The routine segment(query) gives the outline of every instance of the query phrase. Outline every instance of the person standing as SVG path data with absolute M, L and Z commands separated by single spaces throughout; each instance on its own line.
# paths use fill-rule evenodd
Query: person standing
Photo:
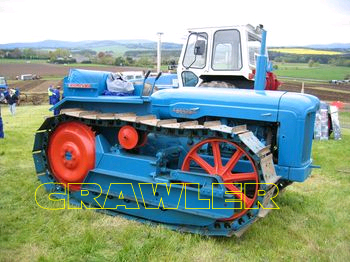
M 1 104 L 0 107 L 0 139 L 3 138 L 4 138 L 3 123 L 1 113 Z M 0 92 L 0 103 L 5 100 L 5 98 L 4 94 Z
M 7 93 L 5 97 L 6 100 L 9 106 L 10 113 L 14 116 L 16 111 L 16 105 L 18 101 L 19 100 L 17 94 L 16 96 L 16 91 L 14 89 L 10 89 Z
M 48 89 L 49 103 L 51 105 L 53 105 L 52 98 L 53 100 L 53 87 L 51 84 Z
M 56 88 L 52 90 L 52 103 L 53 105 L 57 104 L 60 100 L 60 86 L 57 86 Z M 58 115 L 60 110 L 58 109 L 54 109 L 54 115 Z

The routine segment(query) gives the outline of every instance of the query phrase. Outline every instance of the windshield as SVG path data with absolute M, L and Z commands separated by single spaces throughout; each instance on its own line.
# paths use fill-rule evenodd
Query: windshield
M 207 42 L 207 34 L 203 33 L 193 33 L 189 36 L 188 40 L 184 57 L 183 62 L 183 66 L 187 68 L 204 68 L 206 64 Z M 203 50 L 199 50 L 200 47 Z M 197 44 L 200 43 L 200 46 Z
M 256 67 L 256 56 L 260 53 L 261 43 L 261 38 L 258 36 L 251 33 L 248 33 L 248 40 L 249 58 L 249 65 Z
M 212 68 L 215 70 L 240 70 L 242 66 L 240 34 L 238 30 L 221 30 L 216 32 L 214 36 L 213 51 Z

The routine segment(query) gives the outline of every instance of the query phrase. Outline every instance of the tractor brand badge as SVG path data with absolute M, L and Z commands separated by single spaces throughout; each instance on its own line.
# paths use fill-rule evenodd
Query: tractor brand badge
M 194 108 L 173 108 L 172 111 L 178 114 L 185 115 L 190 115 L 194 114 L 198 111 L 199 111 L 200 108 L 198 107 Z
M 91 84 L 87 84 L 73 83 L 69 83 L 68 86 L 70 88 L 90 88 L 91 86 Z

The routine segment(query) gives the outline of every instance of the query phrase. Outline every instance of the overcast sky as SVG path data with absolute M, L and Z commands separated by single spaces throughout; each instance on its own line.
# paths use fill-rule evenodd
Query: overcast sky
M 96 1 L 80 0 L 0 0 L 0 43 L 27 42 L 35 42 L 49 39 L 74 41 L 87 40 L 105 40 L 140 39 L 157 40 L 156 32 L 163 32 L 163 41 L 181 42 L 188 28 L 199 27 L 236 25 L 249 23 L 253 25 L 263 24 L 268 32 L 267 36 L 268 46 L 293 46 L 315 44 L 344 43 L 350 43 L 350 0 L 295 0 L 291 1 L 275 0 L 211 0 L 207 1 L 183 0 L 166 1 L 150 0 L 132 0 L 126 1 L 100 0 Z

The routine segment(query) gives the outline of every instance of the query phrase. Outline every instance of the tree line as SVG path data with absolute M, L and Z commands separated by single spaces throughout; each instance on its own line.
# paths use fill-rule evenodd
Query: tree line
M 311 63 L 328 64 L 332 64 L 338 66 L 343 66 L 350 67 L 350 51 L 349 53 L 345 53 L 341 55 L 331 55 L 297 54 L 285 53 L 273 51 L 269 51 L 269 59 L 275 62 L 296 63 L 306 63 L 313 64 Z
M 46 60 L 52 63 L 73 63 L 77 62 L 76 57 L 80 57 L 79 62 L 82 63 L 91 63 L 122 66 L 143 66 L 156 65 L 156 50 L 151 50 L 147 49 L 141 50 L 129 50 L 120 56 L 115 56 L 114 52 L 112 51 L 97 52 L 89 49 L 83 50 L 72 50 L 60 48 L 54 50 L 36 49 L 28 48 L 22 49 L 16 48 L 14 49 L 0 49 L 0 58 L 17 59 L 25 59 L 30 60 L 35 59 Z M 273 51 L 269 51 L 269 56 L 270 60 L 275 62 L 298 63 L 309 63 L 311 66 L 318 63 L 321 64 L 332 64 L 338 66 L 343 66 L 350 67 L 350 52 L 339 55 L 292 54 Z M 173 64 L 178 62 L 181 50 L 179 49 L 164 49 L 162 52 L 162 64 Z
M 49 62 L 66 61 L 73 62 L 72 54 L 70 50 L 59 48 L 55 50 L 48 50 L 36 49 L 28 48 L 22 49 L 16 48 L 14 49 L 0 49 L 0 58 L 14 59 L 37 60 L 48 60 Z
M 80 57 L 79 62 L 86 64 L 90 63 L 97 64 L 124 66 L 145 66 L 156 65 L 156 50 L 131 50 L 127 51 L 122 55 L 116 57 L 113 51 L 104 51 L 97 52 L 89 49 L 83 50 L 72 50 L 60 48 L 53 50 L 47 50 L 27 48 L 23 49 L 16 48 L 14 49 L 0 49 L 0 58 L 34 60 L 46 60 L 51 63 L 57 63 L 61 64 L 66 63 L 77 63 L 77 57 Z M 177 61 L 180 55 L 181 50 L 162 50 L 162 64 L 174 64 L 174 61 Z

